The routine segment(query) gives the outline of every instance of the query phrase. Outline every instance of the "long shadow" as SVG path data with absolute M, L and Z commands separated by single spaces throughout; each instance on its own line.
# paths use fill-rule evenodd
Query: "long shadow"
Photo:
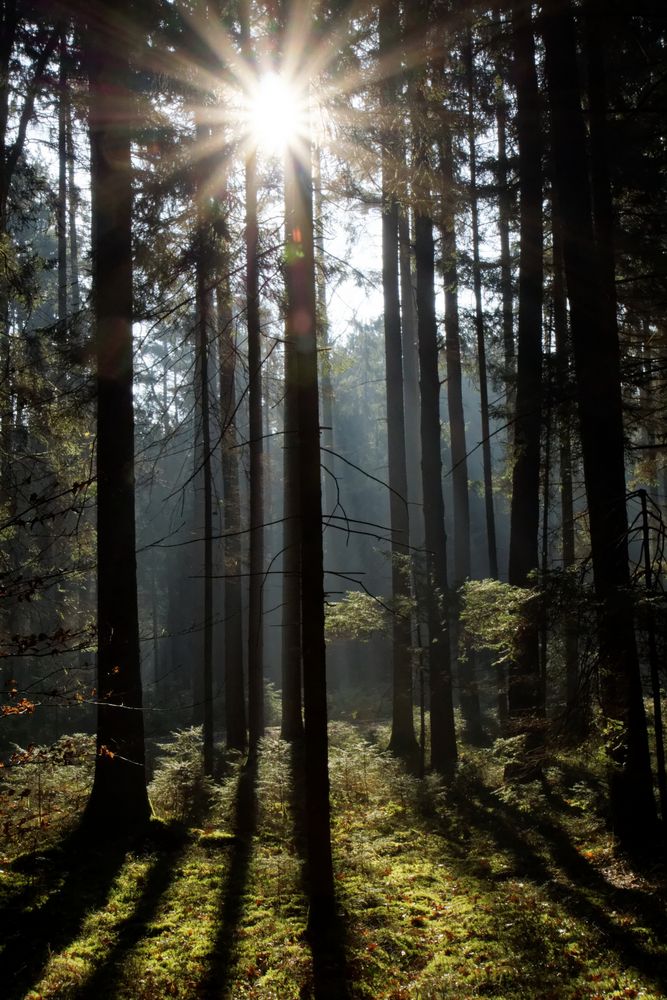
M 313 1000 L 349 1000 L 350 994 L 347 973 L 346 946 L 346 931 L 340 914 L 336 911 L 326 914 L 326 918 L 316 922 L 310 921 L 307 936 L 313 963 Z M 291 791 L 291 809 L 294 826 L 294 839 L 296 848 L 301 860 L 302 890 L 313 906 L 308 875 L 308 859 L 305 820 L 303 744 L 295 740 L 290 747 Z
M 206 977 L 200 986 L 198 994 L 200 1000 L 222 1000 L 228 993 L 236 946 L 236 938 L 244 906 L 244 899 L 257 824 L 257 761 L 252 757 L 241 770 L 238 782 L 234 806 L 234 839 L 227 875 L 222 893 L 222 916 L 212 951 L 210 968 Z
M 52 952 L 61 950 L 78 937 L 88 911 L 101 906 L 107 898 L 110 886 L 122 866 L 129 847 L 127 839 L 87 845 L 75 834 L 60 852 L 54 852 L 51 859 L 54 866 L 59 862 L 63 865 L 58 873 L 50 872 L 27 891 L 10 900 L 8 907 L 0 917 L 0 933 L 4 947 L 0 957 L 0 980 L 4 1000 L 22 1000 L 28 988 L 40 978 Z M 41 903 L 38 899 L 43 893 L 45 897 Z
M 667 940 L 667 914 L 664 907 L 650 894 L 634 888 L 617 887 L 610 884 L 599 871 L 578 852 L 564 830 L 544 817 L 527 816 L 511 804 L 501 802 L 483 783 L 467 789 L 468 796 L 457 805 L 472 827 L 483 829 L 493 837 L 498 847 L 512 856 L 516 874 L 525 875 L 543 888 L 555 902 L 567 909 L 573 916 L 584 919 L 603 933 L 607 942 L 621 953 L 625 962 L 655 982 L 667 996 L 667 965 L 663 956 L 653 954 L 639 941 L 630 928 L 621 927 L 608 915 L 612 912 L 640 916 L 642 925 L 649 928 L 660 942 Z M 542 838 L 549 857 L 564 878 L 559 880 L 548 863 L 530 843 L 528 837 L 536 833 Z M 480 867 L 479 875 L 489 881 L 490 875 Z
M 174 867 L 185 848 L 185 843 L 178 847 L 171 843 L 166 847 L 161 845 L 159 855 L 150 870 L 140 897 L 132 913 L 120 925 L 116 942 L 102 963 L 96 968 L 94 973 L 75 995 L 76 1000 L 97 1000 L 102 997 L 113 997 L 117 983 L 125 958 L 133 947 L 144 937 L 149 924 L 156 914 L 164 894 L 173 880 Z

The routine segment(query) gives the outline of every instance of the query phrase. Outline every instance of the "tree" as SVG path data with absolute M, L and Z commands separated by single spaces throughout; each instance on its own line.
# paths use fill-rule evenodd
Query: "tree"
M 448 592 L 445 517 L 442 481 L 440 406 L 440 380 L 438 364 L 438 342 L 435 309 L 435 272 L 428 133 L 428 106 L 425 94 L 425 78 L 411 82 L 414 148 L 415 246 L 418 344 L 421 406 L 420 411 L 425 537 L 428 583 L 429 675 L 431 726 L 431 764 L 434 769 L 443 773 L 449 772 L 457 760 L 457 752 L 453 710 L 450 643 L 446 627 Z M 410 14 L 413 32 L 425 40 L 428 22 L 427 6 L 421 2 Z
M 127 85 L 130 71 L 128 57 L 129 39 L 124 30 L 129 24 L 130 4 L 105 1 L 97 6 L 87 25 L 87 60 L 90 88 L 91 185 L 93 228 L 93 304 L 97 394 L 97 543 L 98 611 L 97 695 L 98 701 L 97 751 L 94 783 L 86 813 L 86 822 L 112 831 L 138 826 L 148 818 L 150 810 L 146 789 L 136 576 L 134 493 L 132 207 L 131 131 L 134 118 L 133 99 Z
M 317 348 L 316 300 L 313 217 L 312 157 L 310 136 L 306 135 L 287 150 L 285 172 L 285 213 L 288 229 L 286 252 L 287 340 L 294 345 L 296 360 L 292 373 L 295 379 L 296 441 L 298 452 L 298 477 L 294 485 L 298 492 L 301 611 L 301 645 L 303 670 L 304 724 L 304 764 L 306 811 L 307 865 L 310 901 L 309 924 L 313 931 L 325 930 L 334 920 L 335 900 L 331 846 L 326 687 L 326 659 L 324 625 L 324 588 L 321 472 Z M 294 26 L 301 13 L 299 3 L 288 4 L 287 24 Z M 306 80 L 302 85 L 302 98 L 306 101 L 308 84 Z
M 574 20 L 569 2 L 550 0 L 543 5 L 542 29 L 545 48 L 545 68 L 550 109 L 554 188 L 562 225 L 564 265 L 569 303 L 577 398 L 589 519 L 595 593 L 599 603 L 600 683 L 602 706 L 610 728 L 607 742 L 610 764 L 610 805 L 613 830 L 626 846 L 641 841 L 654 826 L 656 818 L 647 735 L 629 589 L 626 495 L 618 331 L 609 274 L 598 251 L 594 227 L 584 119 L 582 113 Z
M 262 374 L 261 334 L 259 304 L 257 190 L 257 154 L 253 147 L 247 151 L 245 165 L 246 313 L 248 337 L 248 378 L 250 477 L 250 528 L 248 638 L 248 711 L 250 752 L 255 755 L 258 743 L 264 734 L 263 624 L 264 519 L 263 472 Z M 250 67 L 253 62 L 250 34 L 250 4 L 244 0 L 241 19 L 242 42 L 244 54 Z
M 410 594 L 409 575 L 406 565 L 410 541 L 405 441 L 399 271 L 399 210 L 395 189 L 399 163 L 397 143 L 392 125 L 397 97 L 397 91 L 394 75 L 388 74 L 382 86 L 382 114 L 385 120 L 381 135 L 382 153 L 382 277 L 384 308 L 388 456 L 388 477 L 390 509 L 393 607 L 393 700 L 390 748 L 394 753 L 413 761 L 417 755 L 413 718 L 411 643 L 411 619 L 407 609 Z M 383 3 L 379 9 L 379 59 L 385 62 L 398 58 L 399 12 L 397 3 Z
M 530 6 L 522 0 L 514 0 L 512 7 L 515 76 L 517 93 L 517 124 L 519 155 L 520 223 L 519 300 L 516 405 L 512 487 L 509 583 L 524 589 L 535 584 L 530 575 L 537 571 L 539 563 L 538 542 L 539 521 L 542 337 L 543 252 L 541 108 L 535 63 L 535 49 Z M 534 750 L 542 742 L 543 693 L 540 682 L 537 612 L 529 608 L 516 655 L 510 664 L 508 698 L 510 716 L 518 730 L 529 735 L 529 749 Z

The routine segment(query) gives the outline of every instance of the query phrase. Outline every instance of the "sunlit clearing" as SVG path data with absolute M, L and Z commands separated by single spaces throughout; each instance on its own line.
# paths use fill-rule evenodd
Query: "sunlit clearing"
M 270 73 L 260 78 L 255 89 L 249 98 L 248 113 L 248 129 L 251 141 L 263 152 L 275 155 L 283 153 L 291 144 L 295 143 L 304 129 L 306 113 L 303 98 L 290 83 L 276 73 Z

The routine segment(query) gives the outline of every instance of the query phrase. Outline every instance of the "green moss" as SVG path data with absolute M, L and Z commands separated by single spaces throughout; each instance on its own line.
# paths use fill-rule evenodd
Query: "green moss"
M 584 1000 L 663 997 L 667 951 L 665 900 L 657 890 L 659 870 L 650 884 L 612 853 L 609 838 L 593 808 L 602 776 L 566 754 L 552 759 L 544 784 L 499 792 L 501 767 L 491 753 L 468 752 L 456 778 L 447 786 L 433 777 L 417 783 L 358 730 L 338 724 L 331 756 L 334 852 L 337 892 L 345 930 L 345 968 L 353 1000 L 433 1000 L 493 997 L 503 1000 Z M 102 854 L 77 867 L 74 858 L 62 853 L 56 866 L 43 857 L 8 859 L 0 885 L 8 904 L 32 918 L 33 940 L 53 943 L 44 963 L 34 962 L 32 981 L 8 998 L 142 1000 L 166 997 L 189 1000 L 208 995 L 245 1000 L 309 1000 L 313 995 L 313 957 L 306 932 L 307 902 L 303 892 L 300 841 L 295 838 L 289 748 L 271 734 L 263 745 L 256 785 L 261 807 L 243 821 L 242 773 L 237 767 L 212 797 L 211 813 L 195 828 L 157 822 L 142 843 L 104 868 Z M 52 936 L 48 923 L 61 905 L 63 926 Z

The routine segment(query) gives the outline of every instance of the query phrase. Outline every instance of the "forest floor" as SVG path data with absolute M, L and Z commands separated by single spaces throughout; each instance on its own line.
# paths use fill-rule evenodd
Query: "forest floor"
M 466 750 L 455 779 L 448 787 L 432 778 L 416 781 L 385 753 L 387 730 L 331 725 L 331 769 L 335 871 L 340 913 L 340 935 L 324 957 L 306 931 L 307 904 L 302 885 L 300 839 L 295 833 L 290 748 L 271 733 L 264 742 L 256 776 L 235 764 L 210 798 L 208 813 L 188 822 L 155 822 L 146 838 L 128 848 L 111 842 L 84 850 L 56 840 L 19 854 L 10 844 L 0 848 L 0 995 L 7 1000 L 163 1000 L 214 1000 L 321 1000 L 465 1000 L 476 997 L 535 1000 L 588 1000 L 667 997 L 667 900 L 665 866 L 637 870 L 617 855 L 598 813 L 604 797 L 601 762 L 592 750 L 588 757 L 554 754 L 540 782 L 517 786 L 502 785 L 502 762 L 490 751 Z M 174 779 L 174 760 L 153 791 L 158 803 Z

